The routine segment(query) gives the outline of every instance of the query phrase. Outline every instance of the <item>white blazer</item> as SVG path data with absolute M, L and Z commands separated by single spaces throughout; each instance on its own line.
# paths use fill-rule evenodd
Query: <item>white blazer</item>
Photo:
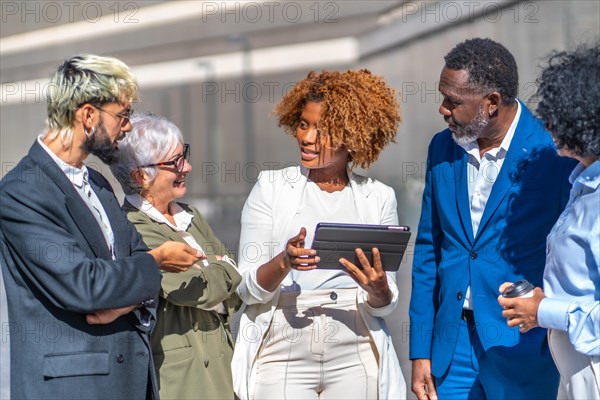
M 285 237 L 293 218 L 299 209 L 307 181 L 308 171 L 305 167 L 294 166 L 279 170 L 263 171 L 245 203 L 242 213 L 242 227 L 239 247 L 238 266 L 243 280 L 236 290 L 244 303 L 232 363 L 234 390 L 241 400 L 253 398 L 256 373 L 255 360 L 277 305 L 280 288 L 273 292 L 266 291 L 257 284 L 256 275 L 257 269 L 283 250 L 289 238 Z M 388 329 L 382 317 L 390 314 L 398 303 L 398 292 L 394 272 L 386 274 L 393 297 L 392 302 L 385 307 L 374 309 L 367 304 L 367 293 L 360 288 L 357 295 L 358 309 L 369 329 L 379 354 L 379 399 L 406 399 L 406 386 Z M 393 189 L 373 179 L 357 175 L 348 171 L 360 223 L 393 225 L 398 223 L 395 194 Z M 280 286 L 288 286 L 293 283 L 289 274 Z

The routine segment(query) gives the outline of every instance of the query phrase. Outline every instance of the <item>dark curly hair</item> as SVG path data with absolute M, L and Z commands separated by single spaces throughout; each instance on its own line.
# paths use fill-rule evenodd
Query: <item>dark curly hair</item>
M 374 75 L 366 69 L 357 71 L 339 72 L 335 71 L 309 72 L 306 78 L 300 81 L 289 91 L 275 108 L 273 112 L 278 118 L 278 124 L 287 134 L 295 135 L 303 109 L 308 102 L 316 102 L 321 104 L 321 114 L 319 124 L 319 131 L 328 134 L 333 148 L 344 146 L 348 149 L 353 166 L 357 165 L 365 169 L 374 162 L 387 144 L 393 142 L 401 120 L 399 106 L 395 91 L 386 84 L 382 77 Z
M 500 93 L 505 104 L 513 103 L 518 94 L 518 69 L 513 55 L 502 45 L 488 38 L 473 38 L 465 41 L 457 45 L 444 57 L 447 68 L 454 70 L 466 70 L 469 74 L 469 83 L 475 86 L 478 91 L 489 92 L 496 91 Z
M 581 46 L 572 52 L 554 52 L 549 58 L 548 65 L 542 72 L 537 81 L 538 86 L 537 93 L 538 102 L 537 113 L 544 122 L 546 129 L 550 131 L 559 149 L 565 146 L 578 155 L 594 155 L 600 158 L 600 43 L 590 46 Z

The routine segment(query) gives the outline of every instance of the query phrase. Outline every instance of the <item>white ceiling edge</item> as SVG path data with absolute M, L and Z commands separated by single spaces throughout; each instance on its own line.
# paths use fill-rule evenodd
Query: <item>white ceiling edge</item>
M 219 12 L 226 2 L 205 2 L 199 7 L 196 1 L 169 1 L 161 4 L 134 9 L 135 13 L 130 15 L 131 23 L 116 23 L 112 14 L 105 15 L 96 20 L 83 20 L 9 36 L 4 38 L 0 38 L 0 56 L 4 56 L 57 45 L 62 45 L 114 34 L 126 34 L 136 30 L 145 29 L 149 27 L 162 25 L 200 17 L 204 15 L 211 15 Z M 237 5 L 248 3 L 256 3 L 258 1 L 244 0 L 236 0 Z M 93 29 L 90 29 L 90 22 L 93 22 Z M 136 22 L 143 20 L 143 24 Z M 265 3 L 262 0 L 257 3 Z
M 223 80 L 248 75 L 254 77 L 327 66 L 351 64 L 359 60 L 358 41 L 352 36 L 328 40 L 316 41 L 290 45 L 280 46 L 227 53 L 205 57 L 199 57 L 144 65 L 132 66 L 131 69 L 137 79 L 141 90 L 205 81 Z M 49 83 L 48 77 L 24 81 L 3 83 L 0 87 L 0 106 L 44 102 Z

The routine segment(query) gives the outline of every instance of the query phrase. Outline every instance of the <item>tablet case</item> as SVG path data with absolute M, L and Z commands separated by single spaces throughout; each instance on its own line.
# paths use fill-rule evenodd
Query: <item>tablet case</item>
M 338 262 L 339 258 L 345 258 L 361 269 L 361 265 L 355 252 L 355 248 L 362 248 L 372 266 L 372 248 L 377 247 L 380 253 L 383 267 L 385 271 L 396 271 L 399 267 L 411 234 L 409 228 L 405 226 L 371 225 L 327 223 L 318 223 L 313 240 L 312 248 L 316 250 L 321 262 L 317 264 L 319 269 L 346 269 L 343 265 Z

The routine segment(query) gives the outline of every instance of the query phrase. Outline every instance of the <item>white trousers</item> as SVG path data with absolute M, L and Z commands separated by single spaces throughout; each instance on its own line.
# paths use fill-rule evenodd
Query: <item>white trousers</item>
M 333 289 L 288 293 L 282 292 L 270 327 L 257 359 L 257 372 L 254 399 L 378 399 L 378 369 L 375 346 L 367 328 L 356 307 L 356 289 Z
M 561 380 L 558 395 L 558 399 L 570 399 L 576 400 L 583 399 L 587 400 L 600 399 L 600 357 L 596 356 L 590 356 L 577 352 L 570 341 L 567 332 L 555 330 L 548 330 L 548 336 L 549 346 L 555 363 L 559 371 Z

